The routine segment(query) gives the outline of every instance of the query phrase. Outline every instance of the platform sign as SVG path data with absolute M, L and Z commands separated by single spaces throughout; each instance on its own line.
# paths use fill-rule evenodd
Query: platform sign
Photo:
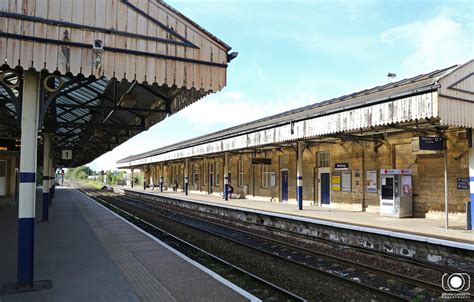
M 443 138 L 438 136 L 434 137 L 420 136 L 419 139 L 419 149 L 422 150 L 441 151 L 444 149 L 444 145 Z
M 72 150 L 62 150 L 62 159 L 65 160 L 71 160 L 72 158 Z
M 469 178 L 457 178 L 457 189 L 460 190 L 468 190 L 470 189 L 470 185 Z
M 272 163 L 272 162 L 271 158 L 252 158 L 251 164 L 256 165 L 271 165 Z

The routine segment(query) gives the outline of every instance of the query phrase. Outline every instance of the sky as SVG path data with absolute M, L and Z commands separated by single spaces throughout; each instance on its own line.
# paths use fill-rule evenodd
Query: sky
M 400 0 L 348 0 L 344 1 L 330 0 L 319 1 L 311 0 L 262 0 L 258 1 L 240 0 L 168 0 L 167 3 L 224 41 L 240 54 L 230 63 L 228 69 L 227 86 L 222 90 L 203 99 L 166 119 L 90 163 L 93 170 L 116 170 L 116 161 L 130 155 L 144 152 L 274 114 L 386 83 L 388 71 L 397 74 L 397 80 L 468 61 L 474 57 L 474 5 L 472 1 Z

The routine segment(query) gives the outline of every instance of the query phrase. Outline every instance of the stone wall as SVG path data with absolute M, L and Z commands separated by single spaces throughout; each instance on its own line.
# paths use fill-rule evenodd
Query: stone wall
M 330 207 L 354 211 L 364 210 L 377 212 L 380 204 L 379 192 L 367 192 L 366 171 L 375 170 L 378 176 L 378 191 L 380 187 L 380 169 L 411 169 L 413 173 L 414 214 L 418 217 L 441 218 L 444 214 L 444 154 L 418 154 L 413 152 L 411 142 L 416 133 L 403 133 L 405 134 L 388 135 L 383 143 L 378 145 L 371 141 L 336 141 L 336 143 L 317 143 L 307 144 L 303 154 L 303 197 L 305 205 L 319 205 L 318 152 L 330 152 L 330 170 L 334 172 L 335 163 L 348 163 L 351 176 L 351 192 L 331 191 Z M 277 202 L 281 200 L 281 170 L 288 170 L 288 202 L 296 204 L 296 153 L 294 147 L 278 147 L 270 150 L 251 152 L 232 152 L 230 158 L 230 172 L 235 197 L 243 197 Z M 457 178 L 468 178 L 468 170 L 467 139 L 459 138 L 456 131 L 447 133 L 448 155 L 448 178 L 449 210 L 453 220 L 465 221 L 465 204 L 469 199 L 469 190 L 457 190 Z M 209 156 L 204 159 L 190 159 L 190 166 L 194 164 L 199 173 L 198 180 L 193 179 L 191 189 L 207 193 L 209 184 L 209 170 L 204 182 L 204 170 L 211 164 L 220 163 L 219 186 L 214 186 L 214 194 L 221 194 L 223 190 L 224 166 L 222 155 Z M 262 165 L 251 165 L 252 157 L 262 157 L 271 158 L 272 162 L 268 170 L 275 173 L 275 187 L 265 188 L 262 183 Z M 238 160 L 243 160 L 244 179 L 240 187 L 238 181 Z M 165 183 L 170 180 L 171 166 L 165 168 Z M 180 169 L 180 188 L 184 174 Z M 170 165 L 182 166 L 182 163 L 175 162 Z M 190 180 L 195 174 L 190 170 Z M 286 164 L 283 158 L 289 159 Z

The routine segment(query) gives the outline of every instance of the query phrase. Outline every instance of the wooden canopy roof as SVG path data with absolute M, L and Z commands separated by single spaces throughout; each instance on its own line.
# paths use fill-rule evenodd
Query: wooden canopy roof
M 58 160 L 58 165 L 73 166 L 87 163 L 137 134 L 210 93 L 218 91 L 226 85 L 226 76 L 229 46 L 165 3 L 158 0 L 0 0 L 0 103 L 0 137 L 19 137 L 20 128 L 18 123 L 21 109 L 22 71 L 33 69 L 41 73 L 42 88 L 39 130 L 54 133 L 56 158 L 60 157 L 62 149 L 73 150 L 74 158 L 68 161 Z
M 149 0 L 0 0 L 0 56 L 12 68 L 20 66 L 24 69 L 34 68 L 39 71 L 45 69 L 51 72 L 58 71 L 62 74 L 68 73 L 101 76 L 152 83 L 156 82 L 160 85 L 176 86 L 217 91 L 225 86 L 226 80 L 227 53 L 230 47 L 161 1 Z M 102 41 L 103 54 L 93 50 L 93 46 L 96 41 Z M 96 54 L 102 55 L 98 65 Z

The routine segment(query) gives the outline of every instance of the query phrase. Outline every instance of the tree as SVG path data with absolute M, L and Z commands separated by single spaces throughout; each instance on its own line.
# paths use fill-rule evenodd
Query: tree
M 81 166 L 73 169 L 68 169 L 66 173 L 66 178 L 69 179 L 86 179 L 89 177 L 88 176 L 92 175 L 93 171 L 87 166 Z

